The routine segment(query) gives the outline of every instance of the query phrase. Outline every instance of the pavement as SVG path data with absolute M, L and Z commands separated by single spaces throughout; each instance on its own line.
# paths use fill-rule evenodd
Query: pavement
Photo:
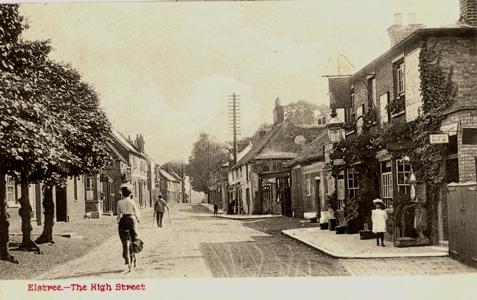
M 282 233 L 292 238 L 302 242 L 327 254 L 333 257 L 343 259 L 353 259 L 362 258 L 366 259 L 373 258 L 380 258 L 431 257 L 449 257 L 449 249 L 447 245 L 431 246 L 405 247 L 394 247 L 391 241 L 385 241 L 385 247 L 380 246 L 376 246 L 376 239 L 361 240 L 359 234 L 336 234 L 336 231 L 322 230 L 318 227 L 314 228 L 305 228 L 299 229 L 283 230 Z M 228 215 L 219 209 L 218 217 L 231 219 L 242 220 L 259 219 L 275 217 L 282 217 L 275 215 Z M 213 211 L 213 205 L 205 203 L 201 204 Z

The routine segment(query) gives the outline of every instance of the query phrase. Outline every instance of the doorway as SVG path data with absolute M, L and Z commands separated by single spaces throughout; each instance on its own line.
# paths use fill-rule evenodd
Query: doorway
M 66 187 L 64 187 L 56 186 L 56 221 L 59 222 L 66 222 L 68 221 L 67 216 L 67 198 Z

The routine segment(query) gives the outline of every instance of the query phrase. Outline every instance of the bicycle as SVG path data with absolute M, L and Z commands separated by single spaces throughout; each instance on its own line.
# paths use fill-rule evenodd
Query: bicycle
M 125 230 L 126 238 L 126 247 L 127 253 L 126 251 L 126 256 L 129 272 L 132 272 L 132 268 L 135 267 L 136 267 L 136 259 L 135 254 L 133 250 L 132 242 L 132 238 L 129 232 L 129 230 Z

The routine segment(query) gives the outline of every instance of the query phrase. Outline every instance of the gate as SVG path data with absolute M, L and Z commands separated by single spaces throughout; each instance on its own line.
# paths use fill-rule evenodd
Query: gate
M 448 197 L 447 201 L 448 215 L 449 241 L 449 253 L 451 257 L 467 265 L 477 268 L 477 198 L 476 183 L 468 183 L 464 184 L 454 183 L 448 184 Z

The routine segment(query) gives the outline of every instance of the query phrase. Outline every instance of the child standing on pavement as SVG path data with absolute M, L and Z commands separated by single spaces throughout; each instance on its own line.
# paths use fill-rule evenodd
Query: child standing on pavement
M 385 209 L 385 205 L 383 201 L 380 199 L 376 199 L 372 202 L 376 205 L 376 209 L 372 211 L 372 232 L 375 234 L 376 238 L 377 246 L 379 246 L 379 240 L 381 240 L 381 246 L 384 247 L 384 234 L 386 231 L 386 227 L 387 213 Z

